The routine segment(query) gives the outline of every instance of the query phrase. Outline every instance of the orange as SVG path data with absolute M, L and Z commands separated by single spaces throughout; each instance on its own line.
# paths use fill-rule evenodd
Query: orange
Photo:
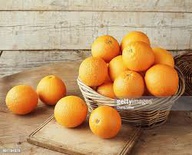
M 148 70 L 147 71 L 145 75 L 145 82 L 148 90 L 152 95 L 160 97 L 163 96 L 169 96 L 173 95 L 177 92 L 179 79 L 178 76 L 177 71 L 173 68 L 167 65 L 160 64 L 156 64 L 158 65 L 155 65 Z
M 140 41 L 141 42 L 133 42 L 126 46 L 123 51 L 122 56 L 123 61 L 127 68 L 134 71 L 138 71 L 139 72 L 144 71 L 151 67 L 154 64 L 155 58 L 154 54 L 150 46 L 151 45 L 149 45 L 145 43 Z
M 67 96 L 59 100 L 55 107 L 54 112 L 54 116 L 56 120 L 60 125 L 70 128 L 76 127 L 82 124 L 85 120 L 87 115 L 88 109 L 86 103 L 80 98 L 76 96 Z
M 91 112 L 89 120 L 89 125 L 92 132 L 96 135 L 102 138 L 111 138 L 115 137 L 118 133 L 121 127 L 121 118 L 118 112 L 114 108 L 107 106 L 100 106 Z
M 144 92 L 144 81 L 142 77 L 139 73 L 132 71 L 126 71 L 122 73 L 115 79 L 113 86 L 114 92 L 116 96 L 116 97 L 121 98 L 138 98 L 142 96 Z
M 155 57 L 155 64 L 164 64 L 168 65 L 172 67 L 174 67 L 174 59 L 171 53 L 166 50 L 165 49 L 156 47 L 157 48 L 153 48 L 153 50 Z
M 9 110 L 15 114 L 24 115 L 29 113 L 33 111 L 36 107 L 38 103 L 38 96 L 34 89 L 30 86 L 26 85 L 18 85 L 9 90 L 9 91 L 6 96 L 6 104 Z
M 111 78 L 113 82 L 118 75 L 119 77 L 119 73 L 120 75 L 123 71 L 128 70 L 128 69 L 123 62 L 122 57 L 121 55 L 120 55 L 116 57 L 111 60 L 109 64 L 109 75 Z
M 44 103 L 48 105 L 55 105 L 60 99 L 66 95 L 66 87 L 64 82 L 58 77 L 54 75 L 49 75 L 41 79 L 37 86 L 37 92 L 40 100 Z
M 107 64 L 103 59 L 94 57 L 88 57 L 82 62 L 79 68 L 79 77 L 82 82 L 88 86 L 90 86 L 92 87 L 101 85 L 105 80 L 107 78 L 108 70 Z
M 115 98 L 115 95 L 113 89 L 113 83 L 109 82 L 107 83 L 105 83 L 101 85 L 97 88 L 97 92 L 102 95 L 110 98 Z
M 97 38 L 96 39 L 93 43 L 91 47 L 91 52 L 93 57 L 99 57 L 106 61 L 107 62 L 108 62 L 113 58 L 120 54 L 120 49 L 118 41 L 113 37 L 109 35 L 105 35 L 101 36 Z
M 124 49 L 129 43 L 137 41 L 141 41 L 146 43 L 150 45 L 150 41 L 147 35 L 144 33 L 140 31 L 134 31 L 130 32 L 123 37 L 121 44 L 121 50 L 123 51 Z

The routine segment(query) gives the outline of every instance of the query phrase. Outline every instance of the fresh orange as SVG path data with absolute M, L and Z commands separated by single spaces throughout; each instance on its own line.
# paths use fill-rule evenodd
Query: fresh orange
M 41 79 L 37 86 L 37 92 L 40 100 L 44 103 L 48 105 L 55 105 L 60 99 L 66 95 L 66 87 L 64 82 L 58 77 L 54 75 L 49 75 Z
M 128 69 L 123 62 L 122 57 L 121 55 L 120 55 L 116 57 L 111 60 L 109 64 L 109 75 L 113 82 L 115 79 L 115 77 L 116 79 L 118 75 L 119 77 L 119 73 L 120 75 L 123 71 L 128 70 Z
M 9 90 L 9 91 L 6 96 L 6 104 L 9 110 L 15 114 L 24 115 L 29 113 L 33 111 L 36 107 L 38 103 L 38 96 L 34 89 L 30 86 L 26 85 L 18 85 Z
M 92 132 L 96 135 L 102 138 L 111 138 L 115 137 L 118 133 L 121 127 L 121 118 L 118 112 L 114 108 L 107 106 L 100 106 L 91 112 L 89 120 L 89 125 Z
M 150 45 L 150 41 L 147 35 L 144 33 L 140 31 L 134 31 L 130 32 L 123 37 L 121 44 L 121 50 L 123 51 L 124 49 L 129 43 L 137 41 L 141 41 L 146 43 Z
M 139 73 L 132 71 L 125 71 L 119 75 L 115 80 L 113 86 L 114 91 L 115 95 L 119 98 L 138 98 L 142 96 L 144 92 L 144 81 L 142 77 Z
M 97 92 L 102 95 L 110 98 L 115 98 L 115 95 L 113 89 L 113 83 L 109 82 L 107 83 L 105 83 L 101 85 L 97 88 Z
M 113 58 L 120 54 L 120 49 L 118 41 L 113 37 L 109 35 L 105 35 L 101 36 L 97 38 L 96 39 L 93 43 L 91 47 L 91 52 L 93 57 L 99 57 L 106 61 L 107 62 L 108 62 Z
M 147 44 L 143 42 L 139 41 L 140 42 L 132 42 L 124 48 L 122 55 L 122 57 L 123 61 L 127 68 L 134 71 L 138 71 L 139 72 L 144 71 L 151 67 L 154 63 L 155 59 L 155 57 L 151 47 Z
M 156 47 L 157 48 L 153 48 L 153 50 L 155 57 L 155 64 L 164 64 L 168 65 L 172 67 L 174 67 L 174 59 L 171 53 L 166 50 L 165 49 Z
M 96 57 L 88 57 L 82 62 L 79 68 L 79 76 L 80 80 L 88 86 L 95 87 L 93 86 L 98 86 L 104 83 L 105 79 L 107 78 L 108 70 L 107 64 L 103 59 Z
M 76 96 L 67 96 L 59 100 L 55 107 L 54 112 L 54 116 L 56 120 L 60 125 L 70 128 L 76 127 L 82 124 L 86 118 L 88 110 L 86 103 L 80 98 Z
M 160 97 L 163 96 L 170 96 L 175 94 L 178 88 L 178 84 L 179 80 L 177 72 L 174 68 L 167 65 L 160 64 L 156 64 L 158 65 L 155 65 L 148 70 L 147 71 L 145 75 L 145 82 L 148 90 L 152 95 Z

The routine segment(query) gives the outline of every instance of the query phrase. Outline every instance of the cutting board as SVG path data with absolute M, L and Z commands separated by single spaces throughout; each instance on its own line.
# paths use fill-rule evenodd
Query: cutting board
M 130 153 L 131 150 L 138 138 L 141 132 L 142 131 L 138 128 L 133 127 L 127 124 L 123 124 L 121 129 L 119 133 L 115 138 L 109 139 L 103 139 L 98 137 L 93 134 L 89 128 L 88 122 L 87 121 L 85 122 L 79 127 L 71 129 L 63 127 L 56 122 L 53 116 L 52 116 L 47 120 L 28 137 L 28 142 L 48 149 L 68 154 L 77 155 L 81 155 L 83 154 L 88 155 L 92 154 L 93 155 L 122 155 Z

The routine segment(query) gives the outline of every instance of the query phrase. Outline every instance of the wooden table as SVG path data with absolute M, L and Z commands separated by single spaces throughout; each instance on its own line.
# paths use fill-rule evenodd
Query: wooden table
M 9 76 L 4 77 L 0 79 L 0 149 L 5 148 L 21 148 L 21 154 L 52 154 L 56 155 L 61 153 L 55 152 L 32 145 L 27 142 L 26 139 L 31 132 L 33 131 L 49 117 L 53 112 L 53 107 L 47 106 L 40 102 L 38 108 L 32 113 L 28 115 L 24 116 L 19 116 L 11 114 L 6 108 L 4 102 L 7 91 L 13 86 L 17 84 L 27 84 L 31 85 L 35 88 L 39 80 L 43 77 L 49 74 L 54 74 L 60 76 L 65 82 L 68 90 L 67 94 L 81 95 L 76 82 L 78 71 L 79 62 L 63 62 L 61 63 L 57 63 L 46 66 L 40 67 L 27 71 Z M 165 154 L 163 155 L 170 154 L 178 155 L 185 154 L 192 154 L 192 116 L 190 112 L 184 111 L 172 111 L 170 115 L 169 120 L 163 125 L 159 127 L 152 129 L 144 130 L 142 135 L 132 151 L 132 155 Z M 189 108 L 192 108 L 192 104 L 188 103 L 180 102 L 181 103 L 176 103 L 176 107 L 178 104 L 184 106 L 188 104 Z

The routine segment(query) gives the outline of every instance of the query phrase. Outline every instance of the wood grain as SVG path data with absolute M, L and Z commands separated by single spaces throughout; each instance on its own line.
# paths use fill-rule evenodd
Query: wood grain
M 0 74 L 1 78 L 3 76 L 8 75 L 22 71 L 32 69 L 30 68 L 41 66 L 46 64 L 50 64 L 58 62 L 63 62 L 63 61 L 67 62 L 72 61 L 80 61 L 84 59 L 90 55 L 90 51 L 82 50 L 66 50 L 64 51 L 4 51 L 0 58 Z
M 140 138 L 138 142 L 133 149 L 132 152 L 133 155 L 149 155 L 147 154 L 160 155 L 164 154 L 166 155 L 170 154 L 179 155 L 183 154 L 184 155 L 189 155 L 191 154 L 191 150 L 192 144 L 190 143 L 192 140 L 192 131 L 191 133 L 192 125 L 192 119 L 188 117 L 187 113 L 192 113 L 190 112 L 179 111 L 175 111 L 173 112 L 172 112 L 168 121 L 166 124 L 160 127 L 154 129 L 148 130 L 146 130 L 142 133 L 144 133 Z M 188 104 L 183 103 L 179 103 L 184 105 L 184 104 L 189 106 L 190 102 L 186 103 Z M 190 108 L 192 107 L 190 104 Z
M 82 12 L 74 11 L 70 12 L 55 11 L 51 12 L 35 11 L 4 11 L 0 13 L 0 35 L 3 36 L 0 40 L 0 50 L 30 50 L 65 49 L 90 49 L 93 40 L 100 35 L 109 34 L 115 37 L 120 42 L 122 38 L 128 31 L 139 30 L 146 32 L 150 38 L 152 43 L 154 43 L 167 49 L 171 49 L 175 50 L 180 49 L 192 49 L 192 31 L 191 27 L 192 23 L 192 13 L 176 13 L 154 12 Z
M 54 154 L 58 155 L 61 154 L 53 151 L 47 151 L 46 149 L 40 148 L 34 145 L 29 145 L 31 144 L 27 143 L 26 138 L 27 137 L 29 133 L 33 131 L 36 126 L 37 128 L 39 124 L 48 117 L 53 110 L 51 107 L 39 106 L 37 110 L 32 114 L 25 117 L 17 116 L 4 111 L 3 113 L 1 105 L 0 103 L 0 118 L 1 122 L 0 129 L 0 149 L 17 148 L 21 149 L 21 153 L 22 155 L 31 154 L 43 154 L 45 153 L 49 155 Z M 2 153 L 0 150 L 0 154 Z M 39 119 L 36 118 L 38 117 Z
M 190 0 L 121 0 L 117 1 L 113 0 L 106 0 L 108 1 L 98 0 L 67 0 L 64 1 L 60 0 L 26 0 L 28 1 L 22 0 L 1 0 L 0 3 L 0 10 L 42 10 L 49 11 L 58 10 L 67 11 L 76 10 L 83 11 L 87 10 L 92 11 L 142 11 L 154 11 L 181 12 L 192 12 L 191 7 L 192 9 L 192 1 Z

